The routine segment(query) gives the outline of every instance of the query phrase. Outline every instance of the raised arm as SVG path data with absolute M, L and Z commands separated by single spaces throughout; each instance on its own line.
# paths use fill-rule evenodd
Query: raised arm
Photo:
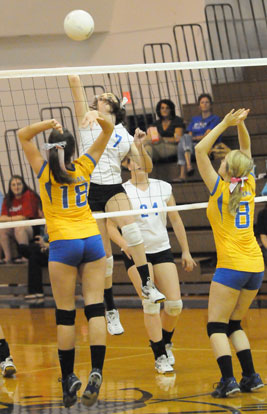
M 213 167 L 209 158 L 209 152 L 219 136 L 230 126 L 237 125 L 240 121 L 240 117 L 243 113 L 245 109 L 240 109 L 236 111 L 233 110 L 227 114 L 221 122 L 214 128 L 196 145 L 195 150 L 196 159 L 199 171 L 201 176 L 209 190 L 211 193 L 214 188 L 218 175 Z
M 153 168 L 153 163 L 143 144 L 145 142 L 146 138 L 146 133 L 140 129 L 138 127 L 135 131 L 134 140 L 134 142 L 132 143 L 129 155 L 133 160 L 135 162 L 139 165 L 141 169 L 147 173 L 151 172 Z
M 52 128 L 56 129 L 60 132 L 63 133 L 62 126 L 55 119 L 51 119 L 29 125 L 18 130 L 18 136 L 23 149 L 26 156 L 31 166 L 36 174 L 38 175 L 43 164 L 44 160 L 38 149 L 35 144 L 31 141 L 35 136 L 44 131 Z
M 94 111 L 88 111 L 85 116 L 81 124 L 81 126 L 85 127 L 89 125 L 92 126 L 96 120 L 102 129 L 102 130 L 98 137 L 95 141 L 89 148 L 87 152 L 97 163 L 104 151 L 114 129 L 114 125 L 111 120 L 110 117 L 103 114 L 98 111 L 92 110 Z
M 244 122 L 250 110 L 249 109 L 245 111 L 244 111 L 240 118 L 240 122 L 237 126 L 238 132 L 238 137 L 240 149 L 244 154 L 251 158 L 251 142 L 249 133 Z
M 87 99 L 85 93 L 85 91 L 79 76 L 77 75 L 69 75 L 68 78 L 69 83 L 72 93 L 74 101 L 75 112 L 79 127 L 82 125 L 82 122 L 86 113 L 89 109 Z
M 192 258 L 189 249 L 189 247 L 185 230 L 182 220 L 178 212 L 179 211 L 171 211 L 173 212 L 168 212 L 168 216 L 172 225 L 175 234 L 179 244 L 180 244 L 182 252 L 182 265 L 185 269 L 187 271 L 192 271 L 194 266 L 196 266 L 195 262 Z M 169 206 L 175 206 L 176 204 L 173 196 L 172 194 L 167 204 Z

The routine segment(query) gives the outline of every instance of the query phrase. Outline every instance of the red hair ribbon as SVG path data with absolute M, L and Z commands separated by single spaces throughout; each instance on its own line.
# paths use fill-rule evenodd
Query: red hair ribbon
M 231 177 L 230 182 L 230 184 L 229 189 L 231 194 L 235 189 L 239 182 L 240 183 L 241 181 L 241 186 L 240 191 L 243 186 L 244 188 L 244 182 L 248 180 L 248 177 L 244 176 L 245 177 Z

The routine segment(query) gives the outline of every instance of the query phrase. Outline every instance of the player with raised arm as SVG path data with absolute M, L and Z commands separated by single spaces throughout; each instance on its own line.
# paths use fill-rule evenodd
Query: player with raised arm
M 71 407 L 77 400 L 76 392 L 81 388 L 81 382 L 74 373 L 75 341 L 75 290 L 77 274 L 79 271 L 82 281 L 82 288 L 85 306 L 83 310 L 88 321 L 92 368 L 87 386 L 82 397 L 82 402 L 89 407 L 96 401 L 102 381 L 102 370 L 105 356 L 106 346 L 105 310 L 103 301 L 104 283 L 106 267 L 106 258 L 102 241 L 96 221 L 93 217 L 87 200 L 89 191 L 90 177 L 108 142 L 113 130 L 113 125 L 105 116 L 97 111 L 91 111 L 88 121 L 90 125 L 97 120 L 100 127 L 99 136 L 84 155 L 71 162 L 75 147 L 74 137 L 54 119 L 42 121 L 25 127 L 17 131 L 23 149 L 28 160 L 38 177 L 40 185 L 40 192 L 50 245 L 49 252 L 49 271 L 53 294 L 56 304 L 56 318 L 58 342 L 58 353 L 62 374 L 63 402 L 65 407 Z M 44 160 L 32 139 L 38 134 L 52 128 L 46 147 L 48 154 L 48 162 Z
M 241 321 L 246 314 L 261 285 L 264 274 L 264 265 L 262 253 L 255 237 L 253 228 L 254 218 L 255 180 L 253 172 L 253 161 L 251 157 L 251 150 L 250 137 L 244 122 L 250 110 L 240 109 L 228 113 L 221 122 L 198 143 L 195 149 L 197 164 L 201 175 L 210 193 L 207 214 L 213 231 L 217 254 L 217 266 L 210 287 L 207 331 L 222 377 L 216 389 L 211 393 L 214 398 L 222 398 L 238 392 L 251 392 L 264 386 L 260 376 L 255 371 L 248 339 L 241 326 Z M 240 150 L 230 151 L 222 161 L 218 173 L 214 170 L 208 155 L 210 150 L 217 139 L 228 127 L 237 125 Z M 231 351 L 228 338 L 231 339 L 242 369 L 242 378 L 239 385 L 236 381 L 233 374 Z
M 92 107 L 106 114 L 114 125 L 114 131 L 97 167 L 92 175 L 89 198 L 89 203 L 93 212 L 111 212 L 121 210 L 131 210 L 131 204 L 122 185 L 121 170 L 121 163 L 127 154 L 133 159 L 147 172 L 152 171 L 152 162 L 141 142 L 145 137 L 145 133 L 137 129 L 133 138 L 123 125 L 125 114 L 124 102 L 119 100 L 113 93 L 103 93 L 95 98 Z M 164 295 L 157 290 L 150 276 L 141 233 L 132 216 L 124 216 L 111 219 L 121 229 L 123 237 L 126 241 L 142 281 L 142 296 L 152 303 L 158 303 L 166 299 Z M 81 136 L 80 147 L 80 154 L 84 153 L 94 140 L 99 131 L 99 125 L 95 124 L 92 130 L 82 121 L 90 113 L 84 89 L 78 75 L 69 75 L 69 82 L 74 99 L 75 110 Z M 113 261 L 111 248 L 106 226 L 106 219 L 98 220 L 99 226 L 108 260 L 107 271 L 108 282 L 105 296 L 106 301 L 111 300 L 111 279 L 113 267 Z M 123 333 L 115 328 L 120 327 L 118 315 L 112 314 L 115 325 L 113 333 Z M 108 325 L 112 334 L 112 322 L 107 314 Z

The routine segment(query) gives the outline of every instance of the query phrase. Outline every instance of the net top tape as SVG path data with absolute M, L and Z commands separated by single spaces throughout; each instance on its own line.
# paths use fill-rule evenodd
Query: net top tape
M 121 73 L 142 72 L 157 71 L 180 70 L 208 69 L 217 68 L 263 66 L 267 66 L 267 58 L 257 58 L 253 59 L 239 59 L 217 60 L 182 62 L 156 63 L 123 65 L 101 66 L 64 67 L 58 68 L 27 69 L 9 70 L 4 70 L 0 71 L 0 79 L 15 78 L 37 77 L 60 76 L 65 76 L 73 74 L 85 75 L 113 73 Z
M 177 206 L 161 207 L 146 209 L 145 212 L 147 214 L 159 212 L 180 211 L 200 209 L 207 208 L 208 204 L 206 201 L 202 203 L 186 204 Z M 18 221 L 10 222 L 6 222 L 0 223 L 0 229 L 7 228 L 11 228 L 27 226 L 45 225 L 45 219 L 35 219 L 33 220 Z M 139 210 L 118 211 L 107 213 L 93 213 L 94 219 L 101 219 L 105 218 L 118 217 L 143 214 L 144 210 L 142 209 L 137 209 Z M 255 203 L 263 202 L 267 202 L 267 196 L 255 197 Z

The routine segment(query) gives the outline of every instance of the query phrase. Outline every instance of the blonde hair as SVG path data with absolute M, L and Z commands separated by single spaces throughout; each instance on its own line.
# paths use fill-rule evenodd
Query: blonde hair
M 229 177 L 231 178 L 233 177 L 238 178 L 246 176 L 253 170 L 253 159 L 250 158 L 245 154 L 239 150 L 234 150 L 229 152 L 226 158 L 226 170 Z M 230 214 L 235 215 L 237 210 L 239 206 L 242 195 L 241 186 L 242 182 L 239 182 L 231 195 L 230 193 L 228 208 Z

